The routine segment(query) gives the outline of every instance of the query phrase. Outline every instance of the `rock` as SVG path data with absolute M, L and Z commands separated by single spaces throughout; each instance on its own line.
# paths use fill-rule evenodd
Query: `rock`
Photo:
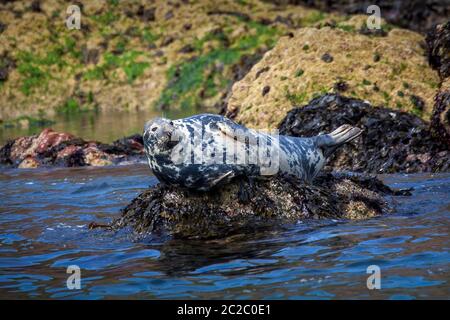
M 174 17 L 174 15 L 173 11 L 168 11 L 165 15 L 165 19 L 168 20 Z
M 191 53 L 195 51 L 195 49 L 192 45 L 188 44 L 184 46 L 178 51 L 181 53 Z
M 7 1 L 1 6 L 0 23 L 0 56 L 5 52 L 9 52 L 9 56 L 17 61 L 17 68 L 5 70 L 0 62 L 0 82 L 2 93 L 0 97 L 0 120 L 12 121 L 21 116 L 38 117 L 40 109 L 45 110 L 47 118 L 53 118 L 61 106 L 79 90 L 95 92 L 95 105 L 79 106 L 100 111 L 119 110 L 131 110 L 166 105 L 173 110 L 192 110 L 200 105 L 213 110 L 227 94 L 236 70 L 243 69 L 239 65 L 245 56 L 251 56 L 270 49 L 282 34 L 290 33 L 291 26 L 275 21 L 277 16 L 289 17 L 294 25 L 311 26 L 317 25 L 319 20 L 325 20 L 338 14 L 320 14 L 315 10 L 297 6 L 289 6 L 275 10 L 273 5 L 257 0 L 233 1 L 214 3 L 208 0 L 179 2 L 162 0 L 142 1 L 72 1 L 79 6 L 83 17 L 80 32 L 74 32 L 62 24 L 68 4 L 62 0 L 38 0 L 42 12 L 34 12 L 28 9 L 33 1 Z M 182 73 L 178 81 L 173 85 L 172 71 L 181 67 Z M 164 48 L 164 56 L 156 58 L 150 50 L 155 51 Z M 15 16 L 19 11 L 23 14 L 22 20 Z M 213 67 L 217 64 L 223 64 L 222 70 Z M 199 92 L 207 92 L 200 99 Z M 349 19 L 343 15 L 338 15 L 342 19 Z M 222 30 L 220 35 L 213 30 Z M 195 61 L 189 59 L 197 57 Z
M 327 167 L 368 173 L 425 172 L 442 172 L 450 170 L 450 151 L 447 140 L 433 136 L 432 131 L 426 122 L 414 115 L 381 107 L 374 107 L 365 101 L 341 96 L 337 94 L 327 94 L 312 100 L 305 106 L 296 108 L 290 111 L 280 125 L 280 134 L 299 136 L 314 136 L 322 132 L 329 132 L 344 124 L 351 124 L 364 130 L 360 138 L 339 148 L 328 160 Z
M 207 12 L 207 15 L 224 15 L 233 16 L 243 20 L 244 21 L 251 21 L 250 16 L 244 13 L 236 11 L 222 10 L 211 10 Z
M 31 168 L 36 168 L 40 165 L 39 164 L 38 160 L 37 160 L 31 156 L 26 156 L 25 159 L 22 160 L 19 165 L 18 168 L 24 169 Z
M 225 114 L 248 126 L 264 129 L 275 128 L 291 108 L 305 103 L 314 97 L 345 88 L 346 94 L 370 102 L 374 105 L 387 105 L 405 111 L 415 112 L 425 119 L 429 119 L 432 112 L 433 100 L 439 81 L 438 75 L 429 67 L 425 57 L 425 51 L 421 46 L 424 37 L 417 33 L 400 29 L 393 29 L 384 37 L 367 36 L 328 27 L 319 29 L 311 28 L 302 28 L 294 32 L 294 38 L 282 37 L 272 50 L 268 51 L 241 81 L 234 84 L 229 97 Z M 270 95 L 261 96 L 262 88 L 268 84 L 271 88 Z M 346 86 L 334 87 L 337 82 L 345 82 Z M 403 96 L 396 95 L 399 90 L 404 92 Z M 417 110 L 417 103 L 422 107 L 423 111 Z M 304 71 L 301 75 L 297 75 L 298 70 Z M 267 67 L 271 68 L 262 73 Z
M 430 66 L 437 70 L 441 78 L 440 91 L 436 94 L 430 128 L 434 137 L 442 141 L 450 147 L 450 20 L 447 23 L 435 26 L 427 35 L 426 39 L 428 51 L 428 59 Z
M 146 8 L 142 5 L 140 5 L 136 14 L 144 22 L 150 22 L 155 21 L 155 14 L 156 8 Z
M 7 25 L 1 22 L 0 23 L 0 35 L 7 27 Z
M 39 0 L 36 0 L 32 1 L 32 2 L 30 7 L 31 11 L 36 12 L 42 12 L 41 7 L 40 1 Z
M 172 36 L 167 36 L 165 37 L 164 37 L 161 43 L 161 47 L 164 47 L 169 45 L 175 41 L 175 38 Z
M 239 61 L 239 62 L 234 65 L 231 70 L 232 75 L 231 82 L 226 91 L 222 95 L 221 99 L 214 106 L 216 110 L 220 110 L 220 114 L 225 114 L 227 107 L 228 100 L 231 94 L 232 90 L 232 85 L 236 82 L 242 79 L 249 71 L 252 67 L 254 65 L 262 58 L 264 51 L 265 50 L 261 50 L 252 55 L 243 55 Z M 269 68 L 260 71 L 256 73 L 258 76 L 265 71 L 269 70 Z M 228 114 L 231 118 L 235 116 L 234 114 L 232 115 Z
M 93 141 L 86 141 L 69 134 L 65 133 L 56 132 L 50 129 L 45 129 L 38 135 L 22 137 L 10 141 L 3 146 L 0 150 L 0 164 L 5 165 L 22 168 L 33 168 L 41 166 L 65 166 L 69 167 L 78 166 L 102 166 L 120 163 L 126 161 L 143 161 L 145 158 L 143 151 L 143 143 L 141 135 L 136 135 L 120 139 L 115 141 L 111 144 L 105 144 Z
M 289 4 L 305 5 L 326 11 L 335 11 L 350 14 L 366 13 L 369 5 L 376 5 L 380 8 L 381 16 L 390 23 L 397 25 L 401 27 L 423 32 L 427 31 L 431 27 L 435 24 L 445 22 L 450 15 L 450 8 L 447 0 L 400 0 L 388 1 L 380 0 L 364 1 L 336 0 L 332 1 L 328 0 L 276 0 L 275 3 L 284 5 Z
M 0 82 L 6 81 L 8 78 L 9 74 L 12 70 L 16 68 L 16 65 L 14 60 L 7 55 L 6 53 L 1 56 L 0 57 Z
M 441 84 L 441 89 L 438 93 L 435 98 L 435 103 L 431 120 L 430 128 L 432 133 L 435 138 L 447 144 L 448 148 L 450 148 L 450 79 L 448 79 Z
M 270 86 L 265 86 L 262 91 L 262 96 L 264 96 L 270 92 Z
M 444 24 L 438 25 L 434 28 L 428 32 L 426 39 L 427 44 L 428 48 L 428 60 L 431 66 L 438 71 L 442 79 L 450 77 L 450 20 Z
M 325 62 L 330 63 L 333 61 L 333 57 L 328 53 L 326 53 L 322 55 L 321 60 Z
M 400 194 L 407 195 L 408 191 L 394 191 L 374 177 L 345 174 L 335 174 L 325 173 L 316 178 L 315 184 L 305 184 L 288 176 L 275 176 L 266 179 L 249 181 L 245 178 L 238 179 L 218 190 L 207 192 L 193 192 L 159 184 L 150 188 L 143 192 L 121 211 L 121 216 L 112 222 L 108 227 L 114 230 L 130 226 L 137 234 L 149 234 L 182 238 L 209 238 L 222 237 L 238 231 L 250 231 L 265 226 L 273 226 L 278 223 L 293 222 L 311 219 L 364 219 L 387 213 L 391 210 L 384 196 Z M 93 223 L 90 228 L 99 226 Z

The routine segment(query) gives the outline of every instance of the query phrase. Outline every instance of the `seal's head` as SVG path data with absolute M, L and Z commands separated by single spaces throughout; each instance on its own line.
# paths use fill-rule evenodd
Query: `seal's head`
M 158 154 L 170 151 L 177 143 L 175 132 L 175 127 L 173 122 L 169 119 L 161 118 L 157 117 L 149 121 L 145 124 L 143 135 L 143 139 L 146 150 L 149 154 Z

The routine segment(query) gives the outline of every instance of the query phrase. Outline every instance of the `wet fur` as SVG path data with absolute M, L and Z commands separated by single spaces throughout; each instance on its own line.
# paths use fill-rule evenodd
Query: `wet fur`
M 143 136 L 145 149 L 150 167 L 159 180 L 170 185 L 205 191 L 219 185 L 227 183 L 237 176 L 261 177 L 261 167 L 257 164 L 223 162 L 223 158 L 227 158 L 225 145 L 226 139 L 233 139 L 243 147 L 248 155 L 255 153 L 259 144 L 260 139 L 266 138 L 273 142 L 275 137 L 248 129 L 223 116 L 210 114 L 203 114 L 172 121 L 167 119 L 157 118 L 148 122 L 145 127 Z M 329 135 L 321 135 L 309 138 L 303 138 L 280 135 L 278 148 L 279 156 L 279 172 L 292 175 L 303 181 L 311 181 L 323 167 L 326 159 L 324 152 L 328 155 L 330 150 L 334 150 L 339 145 L 354 138 L 348 136 L 337 141 L 333 137 L 341 137 L 343 129 L 339 129 Z M 206 155 L 207 159 L 202 164 L 184 163 L 174 163 L 171 157 L 184 152 L 190 142 L 194 146 L 190 156 L 201 160 L 201 155 L 208 146 L 213 151 Z M 229 134 L 234 130 L 241 130 L 252 138 L 241 141 Z M 335 132 L 341 134 L 332 136 Z M 250 141 L 253 137 L 257 141 Z

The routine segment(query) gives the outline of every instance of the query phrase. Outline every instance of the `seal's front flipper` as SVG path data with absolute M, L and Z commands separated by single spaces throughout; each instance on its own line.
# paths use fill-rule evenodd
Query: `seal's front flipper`
M 315 142 L 318 147 L 322 148 L 324 154 L 326 158 L 331 154 L 340 146 L 356 138 L 362 134 L 362 130 L 356 127 L 353 127 L 347 124 L 341 126 L 332 132 L 328 134 L 320 135 L 315 138 Z
M 233 171 L 231 170 L 230 170 L 212 181 L 211 180 L 210 186 L 211 188 L 216 186 L 220 183 L 222 183 L 224 184 L 229 182 L 235 175 Z
M 237 124 L 231 121 L 227 122 L 221 122 L 217 123 L 219 130 L 228 137 L 229 137 L 245 144 L 247 138 L 250 145 L 256 145 L 258 140 L 258 134 L 253 130 L 247 128 L 243 126 Z

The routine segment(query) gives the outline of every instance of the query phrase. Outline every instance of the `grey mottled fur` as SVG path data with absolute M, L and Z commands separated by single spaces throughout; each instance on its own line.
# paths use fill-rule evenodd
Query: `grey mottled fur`
M 243 175 L 250 177 L 258 177 L 263 175 L 262 165 L 274 165 L 269 161 L 278 161 L 278 171 L 296 176 L 305 181 L 311 181 L 323 167 L 327 156 L 338 146 L 353 139 L 361 133 L 359 129 L 348 126 L 343 126 L 329 134 L 308 138 L 303 138 L 279 135 L 273 136 L 248 129 L 223 116 L 210 114 L 201 114 L 190 117 L 173 121 L 162 118 L 156 118 L 146 123 L 143 136 L 145 149 L 150 167 L 158 179 L 164 183 L 197 190 L 208 190 L 217 185 L 226 183 L 236 176 Z M 248 157 L 255 156 L 256 149 L 263 146 L 262 141 L 267 141 L 275 150 L 276 155 L 268 160 L 269 162 L 254 163 L 233 154 L 227 153 L 226 142 L 240 144 Z M 194 147 L 188 155 L 188 160 L 201 159 L 202 152 L 206 156 L 200 163 L 173 161 L 185 154 L 190 144 Z M 238 130 L 246 136 L 246 140 L 226 133 Z M 226 139 L 235 139 L 231 141 Z

